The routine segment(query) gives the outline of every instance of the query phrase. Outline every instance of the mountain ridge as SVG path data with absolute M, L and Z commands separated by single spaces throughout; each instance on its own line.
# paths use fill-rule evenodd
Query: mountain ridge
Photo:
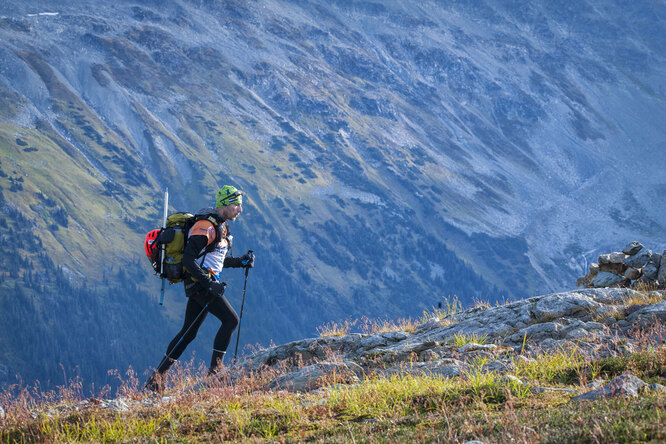
M 0 156 L 3 220 L 8 227 L 20 223 L 7 208 L 13 208 L 42 231 L 43 247 L 76 285 L 95 283 L 123 268 L 130 268 L 137 285 L 135 297 L 127 297 L 128 282 L 111 282 L 128 306 L 137 297 L 155 299 L 156 287 L 141 256 L 142 234 L 160 224 L 161 190 L 168 185 L 173 199 L 171 211 L 207 207 L 218 186 L 232 182 L 248 193 L 245 213 L 233 227 L 240 252 L 253 248 L 259 258 L 249 284 L 263 310 L 249 306 L 247 344 L 298 337 L 322 323 L 351 316 L 415 316 L 453 292 L 464 300 L 517 298 L 569 287 L 601 251 L 636 238 L 659 249 L 666 244 L 663 235 L 664 182 L 657 173 L 666 166 L 659 150 L 666 139 L 661 123 L 664 116 L 664 7 L 585 1 L 573 8 L 560 3 L 425 3 L 413 8 L 401 2 L 188 2 L 95 4 L 83 1 L 46 2 L 36 6 L 14 1 L 0 7 L 0 60 Z M 160 315 L 172 328 L 183 301 L 173 288 L 168 295 L 170 312 Z M 128 326 L 125 342 L 150 335 L 148 328 Z M 5 299 L 21 284 L 13 278 L 1 282 Z M 241 280 L 229 274 L 230 288 L 239 289 Z M 105 302 L 91 297 L 96 307 Z

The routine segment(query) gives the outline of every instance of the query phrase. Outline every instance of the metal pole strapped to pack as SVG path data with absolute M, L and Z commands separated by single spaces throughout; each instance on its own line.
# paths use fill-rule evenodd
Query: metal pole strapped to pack
M 167 218 L 168 208 L 168 186 L 164 193 L 164 202 L 163 217 L 162 230 L 166 229 Z M 161 249 L 162 248 L 160 264 L 160 275 L 164 274 L 163 273 L 163 266 L 165 258 L 166 252 L 166 246 L 163 242 Z M 161 293 L 159 305 L 163 305 L 165 288 L 165 282 L 166 280 L 163 276 L 161 279 Z
M 243 313 L 243 312 L 247 282 L 247 279 L 249 271 L 249 268 L 245 268 L 245 278 L 243 291 L 242 298 L 241 312 L 240 314 L 238 327 L 236 344 L 235 349 L 233 364 L 237 363 L 236 362 L 238 348 L 240 335 L 240 331 Z M 249 250 L 247 255 L 253 256 L 253 250 Z

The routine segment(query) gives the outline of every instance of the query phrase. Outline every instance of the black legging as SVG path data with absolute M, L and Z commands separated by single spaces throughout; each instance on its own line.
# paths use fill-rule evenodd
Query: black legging
M 156 372 L 165 373 L 173 362 L 179 358 L 189 344 L 196 336 L 201 325 L 209 312 L 221 321 L 221 325 L 215 337 L 213 347 L 213 357 L 211 361 L 211 370 L 216 366 L 216 361 L 223 356 L 230 342 L 232 334 L 239 322 L 238 316 L 224 296 L 218 296 L 212 297 L 208 291 L 198 291 L 196 285 L 190 292 L 186 291 L 188 299 L 183 326 L 167 347 L 166 355 Z M 207 303 L 209 306 L 202 312 Z

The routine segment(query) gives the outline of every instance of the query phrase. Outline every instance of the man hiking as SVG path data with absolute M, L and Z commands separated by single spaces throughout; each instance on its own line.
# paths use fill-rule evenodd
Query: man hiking
M 223 360 L 233 332 L 239 322 L 238 316 L 224 296 L 226 283 L 220 280 L 222 268 L 252 268 L 254 264 L 254 256 L 250 253 L 238 258 L 226 256 L 232 245 L 227 221 L 234 221 L 242 212 L 242 192 L 229 184 L 219 189 L 216 198 L 216 208 L 204 209 L 197 213 L 198 219 L 187 233 L 187 240 L 183 253 L 182 263 L 187 275 L 184 284 L 185 293 L 188 299 L 182 328 L 169 344 L 163 358 L 146 383 L 146 388 L 156 392 L 161 389 L 163 376 L 184 351 L 190 342 L 194 339 L 208 312 L 220 320 L 221 325 L 214 339 L 212 356 L 208 374 L 214 374 Z

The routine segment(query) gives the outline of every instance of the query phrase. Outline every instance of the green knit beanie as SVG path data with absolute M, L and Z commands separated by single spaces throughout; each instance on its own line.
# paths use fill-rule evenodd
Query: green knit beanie
M 226 185 L 218 190 L 216 197 L 216 207 L 223 207 L 227 206 L 231 204 L 242 204 L 242 198 L 243 192 L 239 190 L 233 186 L 229 185 Z

